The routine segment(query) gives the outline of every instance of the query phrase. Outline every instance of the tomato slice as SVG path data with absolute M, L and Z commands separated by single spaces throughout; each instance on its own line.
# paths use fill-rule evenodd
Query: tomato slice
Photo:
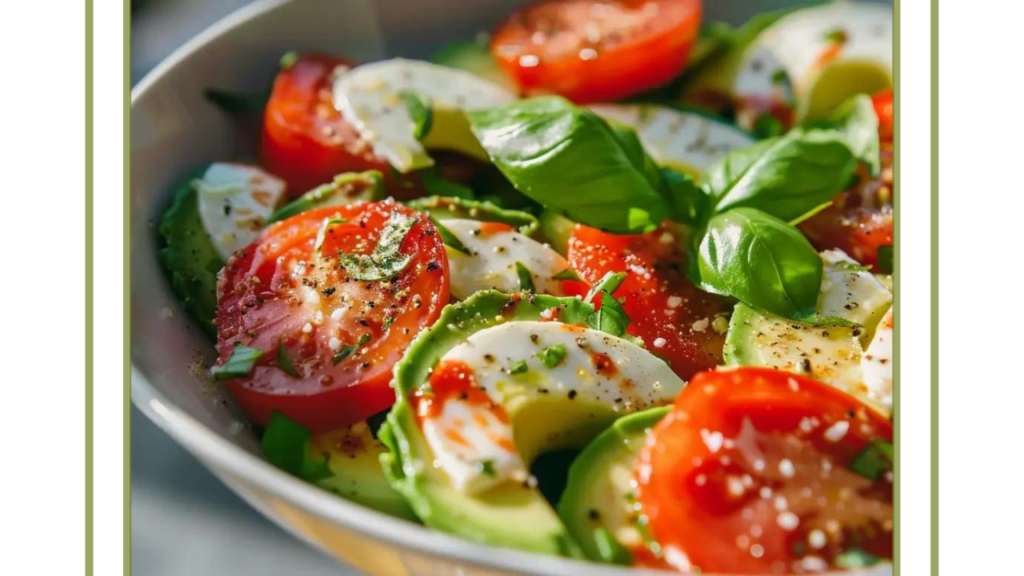
M 878 93 L 872 96 L 872 102 L 877 116 L 879 120 L 879 132 L 880 140 L 884 143 L 892 143 L 894 138 L 894 116 L 893 91 L 890 89 Z
M 568 243 L 568 260 L 584 281 L 594 284 L 609 272 L 627 272 L 627 277 L 613 295 L 625 299 L 623 307 L 632 322 L 626 332 L 643 340 L 647 348 L 668 361 L 674 372 L 684 379 L 688 379 L 698 371 L 709 369 L 722 364 L 722 351 L 728 320 L 723 314 L 731 307 L 729 301 L 722 297 L 704 292 L 695 286 L 685 274 L 686 255 L 677 232 L 663 228 L 647 234 L 634 236 L 615 235 L 581 225 L 576 225 Z
M 388 174 L 388 164 L 374 154 L 370 145 L 361 139 L 357 131 L 334 107 L 332 96 L 333 77 L 336 73 L 345 71 L 354 64 L 348 60 L 323 54 L 310 53 L 300 55 L 291 65 L 279 72 L 265 110 L 260 163 L 270 172 L 287 180 L 289 195 L 298 196 L 318 185 L 330 181 L 335 175 L 343 172 L 376 169 Z
M 682 71 L 697 35 L 701 18 L 701 0 L 542 0 L 515 13 L 503 23 L 493 36 L 491 50 L 501 67 L 528 93 L 557 93 L 579 103 L 616 100 L 669 81 Z
M 231 356 L 236 343 L 265 352 L 248 376 L 227 380 L 230 391 L 254 421 L 264 426 L 275 409 L 319 433 L 356 423 L 392 405 L 395 393 L 389 387 L 392 369 L 419 331 L 435 322 L 450 296 L 446 253 L 439 235 L 427 217 L 393 202 L 384 202 L 314 209 L 268 227 L 257 241 L 231 258 L 220 275 L 218 289 L 217 346 L 222 364 Z M 339 254 L 372 254 L 389 219 L 394 213 L 417 220 L 400 243 L 400 255 L 410 255 L 411 261 L 392 278 L 374 281 L 357 280 L 340 265 Z M 290 374 L 281 364 L 291 361 L 295 374 Z M 325 229 L 319 253 L 314 244 Z M 345 220 L 325 226 L 327 219 Z
M 820 572 L 837 566 L 836 558 L 855 549 L 889 560 L 893 553 L 893 490 L 891 468 L 855 471 L 850 465 L 874 441 L 892 442 L 892 423 L 851 396 L 826 384 L 780 371 L 758 368 L 744 368 L 700 373 L 682 391 L 670 413 L 652 430 L 642 451 L 637 468 L 637 498 L 651 534 L 660 546 L 664 561 L 678 569 L 698 567 L 702 572 L 756 574 Z

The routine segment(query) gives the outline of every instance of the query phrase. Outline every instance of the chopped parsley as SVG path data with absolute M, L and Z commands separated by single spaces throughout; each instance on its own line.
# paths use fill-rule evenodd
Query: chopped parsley
M 279 343 L 277 355 L 277 366 L 286 373 L 294 377 L 298 377 L 300 376 L 288 354 L 282 339 Z
M 586 321 L 590 327 L 615 336 L 620 337 L 624 335 L 626 329 L 631 323 L 620 302 L 607 292 L 601 292 L 601 308 L 589 316 Z
M 860 475 L 873 481 L 877 481 L 883 473 L 893 470 L 894 456 L 894 448 L 892 443 L 879 439 L 874 439 L 858 454 L 850 461 L 850 469 Z
M 552 279 L 561 280 L 568 280 L 581 281 L 582 279 L 575 270 L 570 267 L 554 275 Z
M 219 381 L 234 378 L 247 376 L 252 370 L 258 360 L 266 353 L 262 350 L 245 346 L 240 344 L 236 344 L 230 356 L 223 365 L 215 366 L 211 371 L 215 379 Z
M 371 255 L 359 254 L 341 254 L 341 265 L 351 277 L 363 281 L 376 281 L 390 279 L 398 274 L 410 264 L 414 254 L 401 254 L 400 249 L 403 241 L 418 219 L 406 215 L 397 211 L 393 211 L 380 233 L 379 240 Z
M 537 356 L 544 364 L 549 369 L 554 368 L 562 362 L 566 354 L 566 347 L 562 344 L 556 344 L 541 350 L 537 355 Z
M 490 477 L 496 477 L 496 472 L 493 460 L 485 460 L 480 462 L 481 474 Z
M 509 374 L 520 374 L 528 372 L 528 363 L 524 360 L 519 360 L 512 363 L 509 367 Z
M 520 285 L 520 290 L 524 292 L 536 292 L 532 275 L 528 268 L 523 264 L 518 261 L 515 263 Z
M 584 301 L 590 303 L 600 292 L 613 293 L 620 286 L 627 276 L 627 272 L 608 272 L 593 286 L 584 299 Z

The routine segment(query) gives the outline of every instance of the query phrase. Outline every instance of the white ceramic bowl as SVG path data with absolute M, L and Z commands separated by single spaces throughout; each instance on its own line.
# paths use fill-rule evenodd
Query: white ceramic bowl
M 278 470 L 264 460 L 250 427 L 224 394 L 194 367 L 213 358 L 213 346 L 190 321 L 171 293 L 157 262 L 158 236 L 155 223 L 168 203 L 172 187 L 185 175 L 211 161 L 255 157 L 256 139 L 251 127 L 240 126 L 202 99 L 205 87 L 252 91 L 267 88 L 280 56 L 288 50 L 318 49 L 367 61 L 390 55 L 422 56 L 441 43 L 491 27 L 521 1 L 472 2 L 460 0 L 263 0 L 230 15 L 178 50 L 137 85 L 132 94 L 131 163 L 132 401 L 150 418 L 257 509 L 300 538 L 366 573 L 385 575 L 487 575 L 522 574 L 573 575 L 636 575 L 640 572 L 474 544 L 352 504 Z M 735 0 L 705 3 L 717 18 L 742 19 L 755 6 L 785 3 Z M 892 573 L 885 568 L 870 574 Z

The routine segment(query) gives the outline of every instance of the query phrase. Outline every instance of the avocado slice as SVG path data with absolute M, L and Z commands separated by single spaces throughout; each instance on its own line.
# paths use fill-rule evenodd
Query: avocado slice
M 382 174 L 375 170 L 361 172 L 350 172 L 336 175 L 331 182 L 317 187 L 277 210 L 268 220 L 268 224 L 276 222 L 315 208 L 346 205 L 362 201 L 373 201 L 382 200 L 385 196 L 385 191 Z
M 389 486 L 380 463 L 380 455 L 386 451 L 384 445 L 373 435 L 369 421 L 363 422 L 315 436 L 307 428 L 278 412 L 274 412 L 263 436 L 261 446 L 268 460 L 281 469 L 346 499 L 393 516 L 415 521 L 415 516 L 403 497 Z
M 488 201 L 480 201 L 455 197 L 439 196 L 432 196 L 414 200 L 407 203 L 409 207 L 415 210 L 426 213 L 433 218 L 440 221 L 452 219 L 468 219 L 486 222 L 501 222 L 514 227 L 522 234 L 533 237 L 537 234 L 539 227 L 538 219 L 531 214 L 517 210 L 504 209 Z
M 632 565 L 631 550 L 643 545 L 644 539 L 638 527 L 631 486 L 637 459 L 650 429 L 669 411 L 669 407 L 659 407 L 621 417 L 587 446 L 573 462 L 570 468 L 566 487 L 558 506 L 559 516 L 588 559 L 602 562 L 625 565 Z
M 217 282 L 216 276 L 224 264 L 203 226 L 199 214 L 196 178 L 190 178 L 176 190 L 170 208 L 162 215 L 159 230 L 164 242 L 159 252 L 159 261 L 182 305 L 210 337 L 216 337 L 215 319 L 217 306 L 216 286 Z
M 443 357 L 476 347 L 471 344 L 458 348 L 471 337 L 482 339 L 487 332 L 514 324 L 558 326 L 563 325 L 585 326 L 588 317 L 594 313 L 593 307 L 579 299 L 527 294 L 507 294 L 486 290 L 444 310 L 437 323 L 417 338 L 402 361 L 395 366 L 395 386 L 398 397 L 379 436 L 391 451 L 380 458 L 393 487 L 404 494 L 423 524 L 477 542 L 557 555 L 579 557 L 582 552 L 542 493 L 532 483 L 498 479 L 486 484 L 487 466 L 476 477 L 485 481 L 485 486 L 469 489 L 467 483 L 457 487 L 448 464 L 450 455 L 435 452 L 415 413 L 416 394 L 430 392 L 423 386 Z M 572 401 L 576 394 L 531 395 L 528 402 L 516 403 L 520 395 L 505 403 L 518 455 L 527 466 L 542 449 L 582 447 L 620 415 L 612 402 Z M 651 354 L 650 359 L 663 367 L 651 381 L 636 380 L 637 386 L 659 383 L 650 394 L 655 401 L 668 402 L 683 385 L 662 362 Z M 529 355 L 530 371 L 520 380 L 513 381 L 512 371 L 504 367 L 502 357 L 497 359 L 498 367 L 510 377 L 504 388 L 532 389 L 545 381 L 545 370 L 537 369 L 539 360 Z M 601 333 L 605 340 L 636 346 L 630 342 Z M 574 329 L 567 328 L 559 332 L 568 333 Z

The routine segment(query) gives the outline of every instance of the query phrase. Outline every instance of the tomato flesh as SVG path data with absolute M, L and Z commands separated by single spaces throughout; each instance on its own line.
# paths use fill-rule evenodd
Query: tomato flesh
M 697 372 L 721 365 L 725 333 L 728 323 L 725 313 L 732 307 L 726 298 L 701 291 L 685 275 L 686 256 L 680 236 L 681 232 L 664 227 L 648 234 L 632 236 L 615 235 L 581 225 L 576 225 L 568 243 L 568 260 L 582 279 L 593 285 L 609 272 L 627 272 L 627 277 L 613 295 L 618 298 L 626 298 L 622 306 L 632 322 L 626 332 L 643 340 L 647 348 L 668 361 L 674 372 L 685 380 Z
M 649 0 L 643 1 L 589 0 L 543 0 L 521 10 L 506 20 L 493 36 L 491 50 L 501 67 L 526 93 L 557 93 L 577 102 L 611 101 L 662 84 L 677 76 L 684 67 L 698 32 L 701 16 L 701 0 Z
M 885 472 L 872 479 L 849 468 L 852 461 L 873 440 L 892 442 L 892 423 L 850 395 L 811 379 L 769 369 L 742 368 L 701 373 L 682 391 L 670 413 L 651 432 L 638 460 L 636 496 L 651 534 L 660 546 L 662 561 L 678 569 L 699 568 L 702 572 L 756 574 L 817 572 L 836 567 L 836 558 L 854 548 L 886 560 L 893 557 L 893 490 L 891 473 Z
M 224 364 L 238 344 L 265 351 L 248 376 L 228 380 L 228 389 L 257 424 L 266 425 L 273 410 L 279 411 L 319 433 L 356 423 L 392 405 L 395 393 L 388 387 L 393 367 L 418 332 L 434 322 L 449 299 L 449 283 L 446 253 L 439 235 L 427 217 L 391 201 L 314 209 L 268 227 L 257 241 L 231 258 L 219 277 L 217 327 L 220 362 Z M 411 261 L 392 278 L 375 281 L 355 280 L 340 264 L 339 254 L 371 254 L 385 224 L 394 212 L 418 220 L 402 240 L 399 253 L 411 255 Z M 281 367 L 280 349 L 294 366 L 295 376 Z M 314 245 L 322 229 L 326 230 L 319 253 Z M 326 219 L 345 220 L 324 228 Z M 353 347 L 345 357 L 337 358 L 346 347 Z

